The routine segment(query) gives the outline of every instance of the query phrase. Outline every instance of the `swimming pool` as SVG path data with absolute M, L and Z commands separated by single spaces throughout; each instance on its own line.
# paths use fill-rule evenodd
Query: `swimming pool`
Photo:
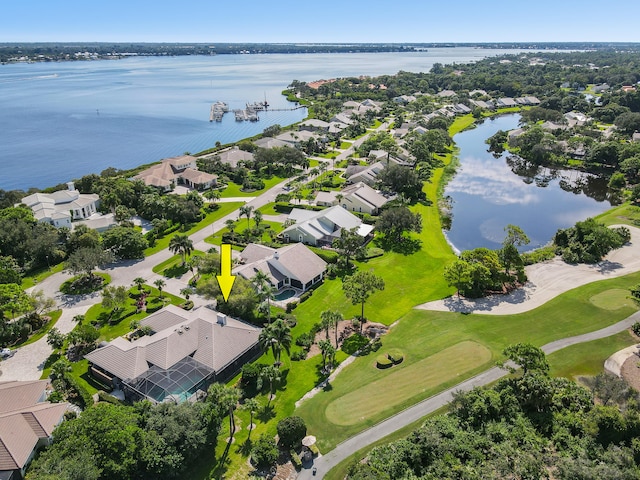
M 296 291 L 292 289 L 287 289 L 275 295 L 275 299 L 278 301 L 281 301 L 289 299 L 295 296 L 296 295 Z

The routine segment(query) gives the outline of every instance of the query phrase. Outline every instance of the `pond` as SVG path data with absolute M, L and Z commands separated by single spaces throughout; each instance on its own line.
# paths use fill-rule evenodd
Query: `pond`
M 506 152 L 498 157 L 487 151 L 488 146 L 484 141 L 500 130 L 510 130 L 518 127 L 519 115 L 511 114 L 486 120 L 475 128 L 456 135 L 454 140 L 459 150 L 460 165 L 455 176 L 446 187 L 444 193 L 450 205 L 451 224 L 446 236 L 456 251 L 460 251 L 483 247 L 494 249 L 500 248 L 505 235 L 504 229 L 508 224 L 519 225 L 531 240 L 530 244 L 520 249 L 526 251 L 541 247 L 550 242 L 558 229 L 571 227 L 576 223 L 608 210 L 611 206 L 608 196 L 606 179 L 570 170 L 557 170 L 529 165 L 525 160 Z

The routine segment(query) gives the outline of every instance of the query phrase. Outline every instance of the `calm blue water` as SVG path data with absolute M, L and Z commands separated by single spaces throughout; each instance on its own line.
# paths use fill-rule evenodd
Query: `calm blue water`
M 246 102 L 262 100 L 266 96 L 273 109 L 291 107 L 279 93 L 293 80 L 310 81 L 325 78 L 365 75 L 395 74 L 399 71 L 428 71 L 435 62 L 446 63 L 474 61 L 491 55 L 513 53 L 517 51 L 464 48 L 445 48 L 413 53 L 257 55 L 224 55 L 208 57 L 133 58 L 109 61 L 16 64 L 0 66 L 0 130 L 1 134 L 0 163 L 3 167 L 0 177 L 0 189 L 44 188 L 90 173 L 98 173 L 108 167 L 129 168 L 187 152 L 194 153 L 214 146 L 216 141 L 227 143 L 258 134 L 271 124 L 289 125 L 306 117 L 306 110 L 261 113 L 259 123 L 238 122 L 228 113 L 222 123 L 208 122 L 210 103 L 219 100 L 229 103 L 230 108 L 243 108 Z
M 444 191 L 452 200 L 452 224 L 447 236 L 452 245 L 459 251 L 482 247 L 493 249 L 499 248 L 505 236 L 504 228 L 509 224 L 517 225 L 523 229 L 532 242 L 522 250 L 529 250 L 548 244 L 558 229 L 571 227 L 577 222 L 604 212 L 611 207 L 610 202 L 601 200 L 606 197 L 606 182 L 571 171 L 552 172 L 547 169 L 540 169 L 533 175 L 516 175 L 507 163 L 505 156 L 497 159 L 487 151 L 488 146 L 483 142 L 499 130 L 509 130 L 518 127 L 519 115 L 509 115 L 486 121 L 477 128 L 460 133 L 453 138 L 460 149 L 459 157 L 461 165 L 456 175 Z M 571 186 L 576 193 L 568 191 Z

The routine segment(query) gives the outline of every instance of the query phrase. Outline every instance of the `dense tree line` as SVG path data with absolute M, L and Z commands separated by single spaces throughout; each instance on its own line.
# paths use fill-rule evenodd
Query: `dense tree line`
M 180 478 L 189 465 L 208 451 L 212 456 L 223 413 L 215 404 L 206 402 L 174 404 L 168 403 L 153 405 L 148 402 L 139 402 L 131 406 L 124 406 L 101 403 L 84 411 L 78 418 L 66 421 L 56 428 L 53 435 L 54 443 L 34 460 L 27 474 L 28 480 L 50 480 L 62 478 L 73 480 Z

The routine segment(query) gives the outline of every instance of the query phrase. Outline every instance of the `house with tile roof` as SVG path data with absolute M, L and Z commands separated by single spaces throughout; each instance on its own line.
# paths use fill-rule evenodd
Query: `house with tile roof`
M 147 399 L 154 403 L 169 401 L 178 403 L 197 399 L 215 381 L 223 382 L 234 376 L 243 365 L 259 356 L 258 340 L 260 329 L 254 326 L 205 307 L 186 311 L 171 304 L 140 321 L 141 327 L 149 327 L 152 333 L 131 341 L 120 337 L 86 355 L 86 359 L 90 362 L 92 375 L 124 391 L 126 397 L 132 400 Z
M 68 403 L 50 403 L 46 401 L 47 380 L 38 380 L 34 381 L 18 381 L 0 382 L 0 480 L 16 480 L 22 478 L 28 465 L 35 455 L 38 449 L 51 443 L 53 430 L 64 420 L 64 414 L 68 407 Z
M 155 187 L 164 191 L 171 191 L 177 184 L 182 184 L 195 189 L 201 190 L 209 188 L 217 184 L 217 175 L 210 174 L 205 172 L 199 171 L 196 162 L 196 158 L 190 155 L 185 155 L 177 157 L 173 157 L 162 160 L 159 164 L 155 164 L 136 175 L 132 178 L 143 181 L 146 185 Z
M 273 287 L 279 292 L 288 288 L 294 288 L 303 292 L 322 282 L 327 265 L 325 261 L 301 243 L 295 243 L 276 249 L 257 244 L 249 244 L 240 255 L 241 264 L 234 269 L 233 273 L 249 280 L 253 279 L 258 272 L 264 273 Z
M 213 158 L 218 157 L 221 163 L 228 165 L 234 168 L 236 168 L 240 162 L 251 162 L 255 159 L 253 153 L 241 150 L 237 146 L 220 152 L 219 152 L 214 155 Z
M 342 229 L 356 229 L 357 233 L 363 238 L 363 243 L 369 236 L 375 227 L 363 223 L 361 219 L 349 212 L 341 206 L 337 205 L 320 211 L 307 210 L 294 208 L 289 215 L 289 220 L 296 222 L 282 231 L 279 236 L 287 242 L 298 242 L 316 246 L 331 245 L 334 239 L 340 237 Z

